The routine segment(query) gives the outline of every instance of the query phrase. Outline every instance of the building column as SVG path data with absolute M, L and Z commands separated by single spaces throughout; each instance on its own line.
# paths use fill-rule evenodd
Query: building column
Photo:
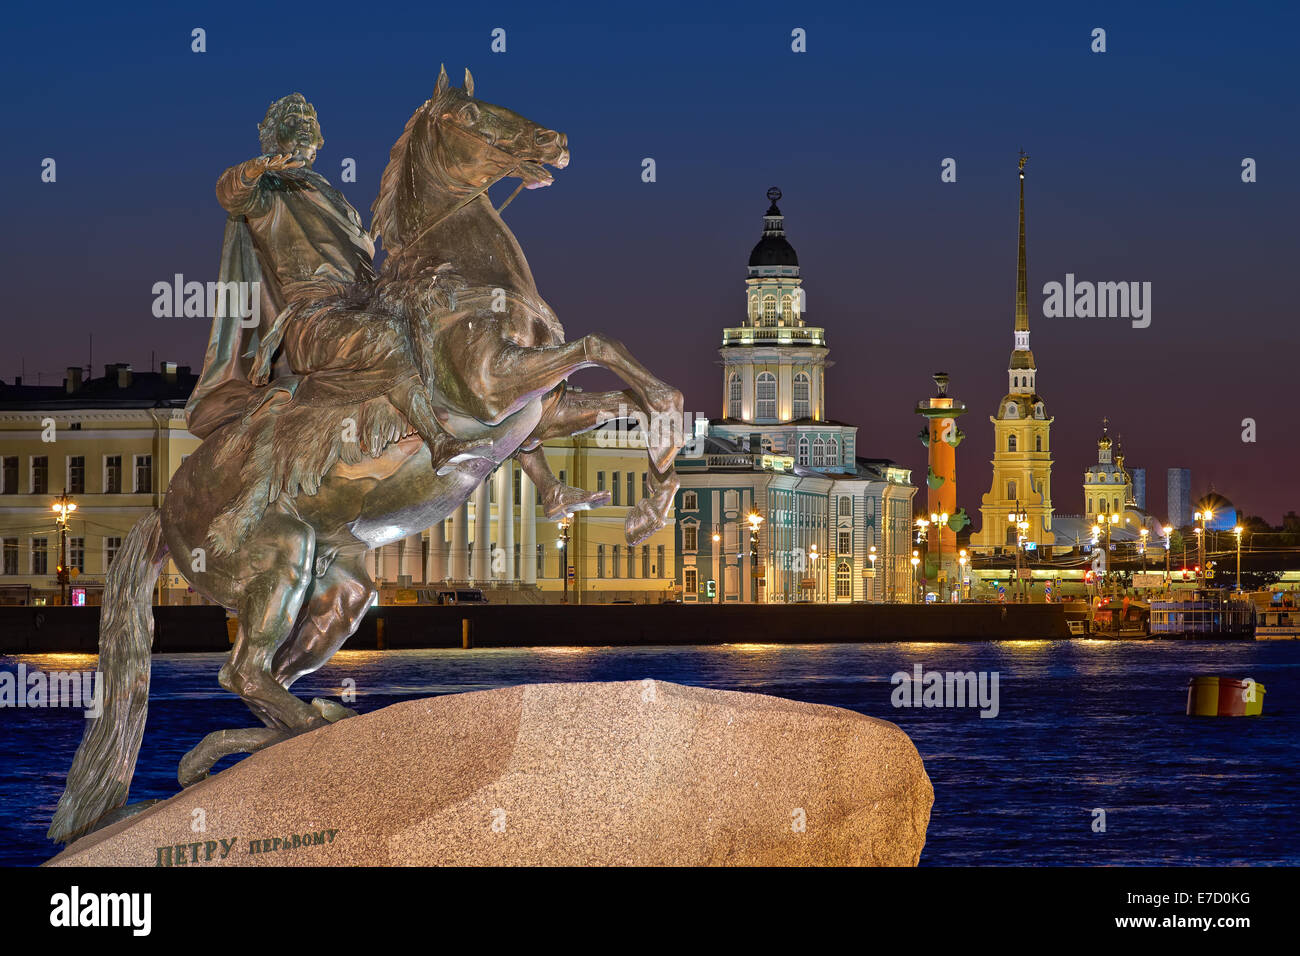
M 487 480 L 483 480 L 476 488 L 473 494 L 475 513 L 475 527 L 473 561 L 471 576 L 475 583 L 481 584 L 489 581 L 491 574 L 491 535 L 489 490 Z
M 445 519 L 437 522 L 429 528 L 429 546 L 427 579 L 429 583 L 439 582 L 448 577 L 446 532 L 445 528 L 446 524 Z
M 527 585 L 537 585 L 536 563 L 536 487 L 526 473 L 521 474 L 521 573 L 522 581 Z
M 497 477 L 497 533 L 498 543 L 505 555 L 505 564 L 502 574 L 502 579 L 507 582 L 517 581 L 514 563 L 514 508 L 513 461 L 508 459 L 498 468 Z
M 424 583 L 424 573 L 421 533 L 417 532 L 403 539 L 402 556 L 402 565 L 399 573 L 409 575 L 411 583 Z
M 457 582 L 466 582 L 469 578 L 468 553 L 468 502 L 464 502 L 453 512 L 451 551 L 451 578 Z

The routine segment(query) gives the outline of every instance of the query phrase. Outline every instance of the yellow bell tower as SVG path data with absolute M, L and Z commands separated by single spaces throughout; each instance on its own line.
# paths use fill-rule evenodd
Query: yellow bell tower
M 1024 540 L 1040 548 L 1050 548 L 1054 542 L 1052 528 L 1050 426 L 1053 419 L 1047 416 L 1043 400 L 1036 391 L 1036 364 L 1029 344 L 1024 187 L 1024 169 L 1028 156 L 1021 150 L 1018 167 L 1019 183 L 1019 233 L 1017 286 L 1013 335 L 1014 343 L 1008 370 L 1009 389 L 990 421 L 994 424 L 995 440 L 992 487 L 981 502 L 982 527 L 971 539 L 971 548 L 984 551 L 1018 545 L 1018 521 L 1011 516 L 1023 513 L 1028 524 Z

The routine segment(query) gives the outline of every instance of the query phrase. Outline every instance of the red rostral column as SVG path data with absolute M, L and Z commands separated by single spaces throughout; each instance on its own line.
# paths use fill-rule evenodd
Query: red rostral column
M 937 388 L 936 395 L 917 405 L 916 412 L 927 419 L 927 426 L 918 436 L 928 449 L 927 499 L 926 518 L 933 513 L 946 513 L 951 517 L 957 513 L 957 494 L 955 449 L 965 436 L 957 426 L 956 418 L 966 412 L 966 405 L 948 396 L 947 391 L 950 376 L 945 372 L 937 372 L 932 376 Z M 956 533 L 946 525 L 940 530 L 944 566 L 956 566 Z M 939 542 L 931 529 L 928 544 L 931 555 L 937 555 Z M 948 581 L 955 579 L 949 574 Z

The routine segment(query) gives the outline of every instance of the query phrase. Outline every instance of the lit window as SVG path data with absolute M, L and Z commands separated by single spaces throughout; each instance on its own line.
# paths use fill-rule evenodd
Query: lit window
M 800 419 L 810 417 L 810 381 L 808 375 L 804 373 L 800 373 L 794 376 L 792 393 L 793 403 L 792 415 L 796 419 Z
M 777 308 L 775 296 L 770 295 L 763 298 L 763 320 L 762 324 L 765 326 L 774 326 L 776 323 L 776 314 Z
M 763 372 L 758 376 L 756 386 L 756 419 L 775 419 L 777 415 L 777 382 L 775 376 L 767 372 Z
M 852 577 L 850 565 L 846 562 L 841 562 L 838 566 L 836 573 L 836 598 L 851 598 L 852 594 Z
M 806 436 L 800 436 L 798 442 L 797 463 L 806 467 L 809 463 L 809 444 Z
M 1007 451 L 1012 452 L 1017 451 L 1017 437 L 1013 434 L 1008 436 Z

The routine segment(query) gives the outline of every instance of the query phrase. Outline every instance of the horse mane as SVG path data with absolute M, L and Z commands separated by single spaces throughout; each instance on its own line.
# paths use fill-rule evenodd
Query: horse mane
M 372 214 L 371 235 L 376 241 L 383 237 L 385 249 L 392 255 L 400 250 L 405 238 L 402 233 L 399 204 L 402 199 L 415 200 L 417 185 L 413 172 L 411 151 L 413 135 L 419 123 L 432 117 L 450 95 L 454 88 L 449 88 L 441 94 L 426 100 L 411 116 L 390 151 L 390 159 L 382 175 L 379 192 L 371 207 Z M 402 189 L 407 192 L 403 198 Z

